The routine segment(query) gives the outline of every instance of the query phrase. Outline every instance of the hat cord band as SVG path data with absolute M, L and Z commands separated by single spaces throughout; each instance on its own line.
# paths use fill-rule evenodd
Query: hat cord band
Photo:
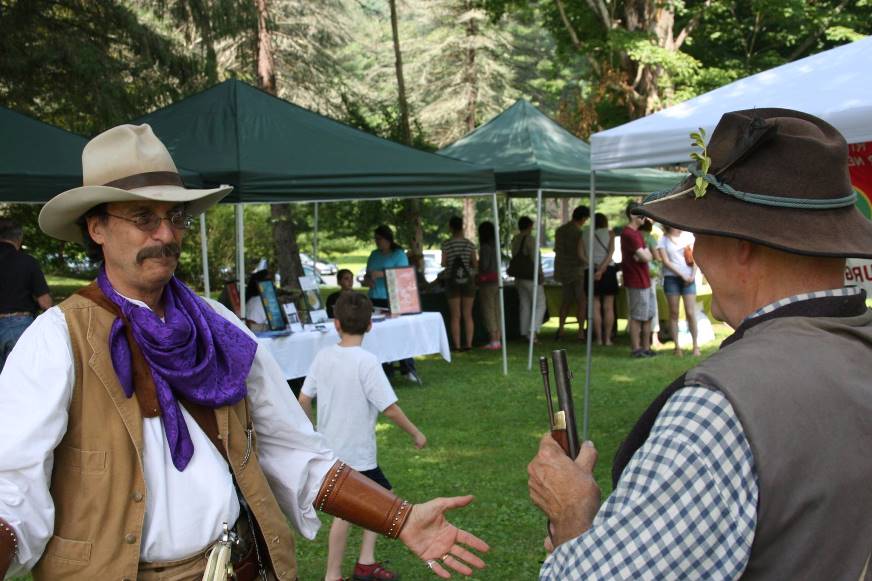
M 857 197 L 856 192 L 852 191 L 851 195 L 833 199 L 820 199 L 798 198 L 764 195 L 738 191 L 711 174 L 703 174 L 695 164 L 688 168 L 691 174 L 697 177 L 702 177 L 705 181 L 714 186 L 723 193 L 736 198 L 742 201 L 767 206 L 811 210 L 826 210 L 847 207 L 855 205 Z
M 154 186 L 171 186 L 184 187 L 184 183 L 178 173 L 169 171 L 155 171 L 131 175 L 103 184 L 104 186 L 128 190 L 145 187 Z

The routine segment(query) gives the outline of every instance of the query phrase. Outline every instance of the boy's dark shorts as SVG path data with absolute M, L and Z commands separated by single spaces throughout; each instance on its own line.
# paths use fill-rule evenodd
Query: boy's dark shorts
M 388 490 L 392 490 L 392 486 L 378 465 L 376 468 L 370 470 L 362 471 L 360 473 L 378 484 Z

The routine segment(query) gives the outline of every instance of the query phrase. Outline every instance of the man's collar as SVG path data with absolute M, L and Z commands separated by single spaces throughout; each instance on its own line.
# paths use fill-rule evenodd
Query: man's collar
M 734 333 L 722 342 L 721 348 L 741 339 L 746 331 L 755 326 L 768 320 L 776 318 L 797 316 L 802 317 L 842 317 L 859 316 L 866 312 L 866 292 L 858 287 L 845 287 L 837 289 L 832 289 L 794 295 L 780 299 L 759 309 L 744 319 Z

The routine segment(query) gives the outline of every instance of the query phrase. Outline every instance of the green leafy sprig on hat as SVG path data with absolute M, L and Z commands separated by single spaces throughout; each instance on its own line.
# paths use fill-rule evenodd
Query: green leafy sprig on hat
M 698 132 L 692 132 L 690 135 L 693 141 L 691 145 L 699 147 L 703 153 L 693 152 L 689 156 L 696 161 L 701 175 L 697 176 L 695 180 L 694 189 L 695 198 L 702 198 L 706 193 L 708 184 L 703 176 L 707 175 L 712 161 L 708 156 L 705 141 L 706 132 L 703 128 L 699 128 Z

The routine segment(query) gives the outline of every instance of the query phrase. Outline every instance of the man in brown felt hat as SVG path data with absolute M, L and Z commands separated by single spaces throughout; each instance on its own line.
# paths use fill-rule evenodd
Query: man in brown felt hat
M 237 580 L 265 579 L 294 580 L 297 575 L 290 521 L 302 536 L 312 539 L 319 528 L 317 509 L 404 542 L 437 575 L 448 578 L 450 570 L 468 575 L 485 563 L 465 547 L 487 551 L 486 543 L 446 521 L 445 511 L 468 504 L 473 497 L 444 498 L 413 505 L 372 482 L 337 459 L 300 409 L 277 364 L 233 314 L 215 301 L 201 299 L 174 276 L 183 236 L 195 216 L 220 201 L 232 188 L 186 189 L 166 148 L 147 126 L 123 125 L 96 136 L 83 150 L 83 186 L 55 196 L 40 212 L 39 225 L 50 236 L 84 245 L 102 262 L 97 281 L 37 318 L 16 344 L 0 377 L 0 577 L 32 569 L 35 580 L 139 579 L 143 580 L 228 579 L 228 564 Z M 363 579 L 382 579 L 374 565 Z
M 713 287 L 712 313 L 735 329 L 720 350 L 676 380 L 650 405 L 618 450 L 612 469 L 614 491 L 602 506 L 592 471 L 598 455 L 589 441 L 573 463 L 547 435 L 528 469 L 531 499 L 551 518 L 553 550 L 542 568 L 541 579 L 736 579 L 869 579 L 872 542 L 872 318 L 863 290 L 843 287 L 845 257 L 872 258 L 872 226 L 854 207 L 845 139 L 830 125 L 810 115 L 783 109 L 760 109 L 724 114 L 689 178 L 672 191 L 650 195 L 635 213 L 697 235 L 693 257 Z

